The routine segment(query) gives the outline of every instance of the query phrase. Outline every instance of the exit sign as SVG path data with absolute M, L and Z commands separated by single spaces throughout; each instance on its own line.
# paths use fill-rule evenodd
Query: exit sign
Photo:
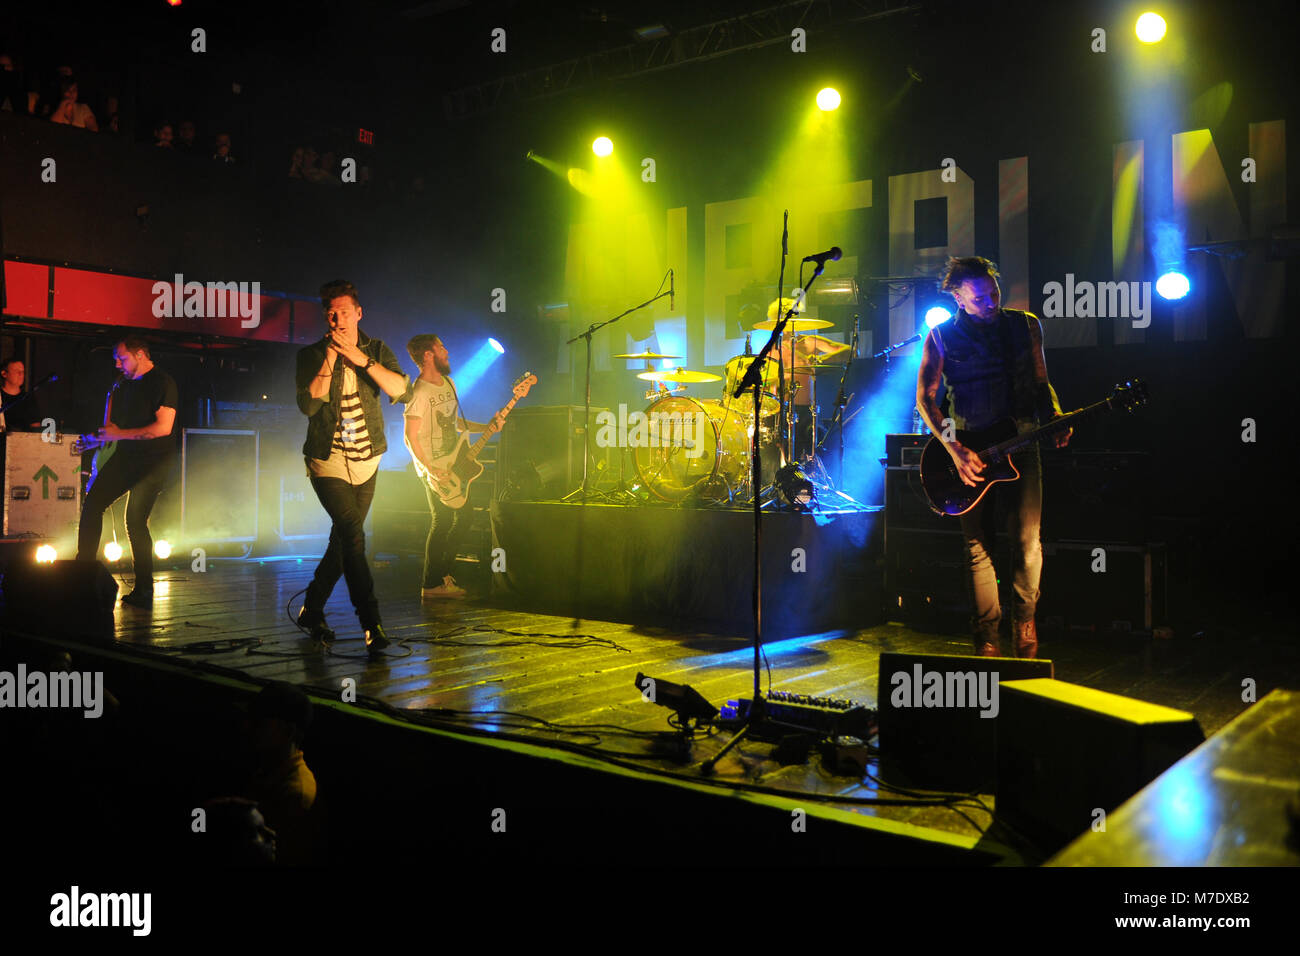
M 364 144 L 373 145 L 373 132 L 359 127 L 358 134 L 358 142 Z

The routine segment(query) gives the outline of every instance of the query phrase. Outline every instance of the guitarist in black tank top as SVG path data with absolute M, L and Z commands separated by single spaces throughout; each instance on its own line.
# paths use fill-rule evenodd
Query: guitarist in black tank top
M 446 347 L 436 335 L 422 334 L 412 338 L 408 344 L 408 354 L 420 370 L 420 376 L 413 384 L 405 413 L 404 439 L 425 489 L 431 515 L 422 580 L 422 598 L 433 599 L 465 597 L 465 590 L 457 585 L 452 572 L 459 542 L 473 517 L 469 507 L 453 508 L 443 502 L 429 478 L 445 478 L 433 463 L 456 448 L 462 425 L 467 432 L 481 432 L 501 424 L 501 416 L 486 424 L 468 421 L 462 417 Z
M 1005 419 L 1014 419 L 1020 432 L 1063 414 L 1047 376 L 1040 321 L 1031 313 L 1001 308 L 996 264 L 982 257 L 953 257 L 948 262 L 942 288 L 953 295 L 960 309 L 955 317 L 932 330 L 924 343 L 917 390 L 917 406 L 928 427 L 942 440 L 964 484 L 977 488 L 986 467 L 975 448 L 964 447 L 954 432 L 983 429 Z M 1037 656 L 1035 616 L 1042 567 L 1041 524 L 1041 462 L 1036 445 L 1016 456 L 1020 480 L 997 484 L 960 518 L 968 554 L 967 582 L 974 613 L 972 621 L 976 651 L 985 656 L 1000 656 L 999 628 L 1002 617 L 992 557 L 995 543 L 994 498 L 1006 495 L 1015 602 L 1012 632 L 1018 657 Z M 951 417 L 946 419 L 936 401 L 940 384 L 946 388 Z M 1057 448 L 1068 444 L 1072 428 L 1056 437 Z

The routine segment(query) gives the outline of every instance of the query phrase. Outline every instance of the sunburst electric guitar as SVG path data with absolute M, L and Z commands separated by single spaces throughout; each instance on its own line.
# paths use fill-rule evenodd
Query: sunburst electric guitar
M 976 451 L 986 467 L 981 474 L 984 480 L 971 487 L 963 482 L 945 445 L 937 436 L 931 437 L 923 451 L 920 466 L 920 479 L 932 510 L 940 515 L 959 516 L 972 509 L 995 483 L 1019 479 L 1020 474 L 1013 463 L 1011 455 L 1042 439 L 1057 436 L 1076 421 L 1102 411 L 1124 410 L 1130 412 L 1147 403 L 1147 387 L 1139 380 L 1115 386 L 1109 398 L 1053 419 L 1043 426 L 1019 435 L 1015 423 L 1010 420 L 976 431 L 956 431 L 957 438 L 963 446 Z
M 498 426 L 487 429 L 476 443 L 471 446 L 467 434 L 461 434 L 457 444 L 451 452 L 432 461 L 433 470 L 418 469 L 445 506 L 458 510 L 467 502 L 470 486 L 484 471 L 484 466 L 477 461 L 477 457 L 493 434 L 500 430 Z M 532 386 L 538 382 L 537 375 L 527 372 L 513 385 L 513 397 L 498 413 L 503 420 L 518 401 L 526 396 Z

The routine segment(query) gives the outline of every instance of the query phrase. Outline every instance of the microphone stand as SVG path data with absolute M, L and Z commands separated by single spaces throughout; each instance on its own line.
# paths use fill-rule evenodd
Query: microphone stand
M 671 290 L 660 293 L 648 300 L 602 322 L 593 323 L 588 329 L 568 340 L 564 344 L 572 344 L 583 338 L 586 344 L 586 369 L 585 392 L 583 477 L 581 487 L 563 497 L 560 501 L 568 501 L 578 495 L 585 504 L 588 494 L 588 460 L 590 456 L 591 356 L 591 339 L 595 332 L 618 321 L 624 317 L 647 306 L 664 297 L 672 294 Z
M 734 391 L 733 397 L 738 397 L 747 388 L 753 388 L 754 404 L 754 438 L 751 455 L 752 481 L 754 489 L 754 559 L 753 592 L 754 630 L 753 686 L 752 705 L 740 730 L 712 757 L 701 765 L 702 774 L 711 774 L 717 762 L 766 720 L 766 704 L 761 692 L 761 571 L 762 505 L 757 489 L 761 488 L 761 459 L 758 438 L 760 417 L 762 374 L 768 354 L 783 332 L 789 320 L 799 309 L 807 292 L 824 270 L 824 261 L 819 261 L 810 279 L 779 320 L 768 341 L 754 358 L 744 376 Z M 778 303 L 782 296 L 786 253 L 786 232 L 783 227 L 783 251 L 778 290 Z
M 35 394 L 38 390 L 47 385 L 58 381 L 58 375 L 50 375 L 40 381 L 29 389 L 20 393 L 16 396 L 0 405 L 0 415 L 4 415 L 11 408 L 28 397 Z M 2 431 L 13 431 L 14 429 L 8 427 L 6 418 L 6 426 Z M 0 395 L 4 395 L 1 390 Z
M 838 426 L 839 476 L 838 484 L 841 491 L 844 486 L 844 410 L 853 397 L 845 398 L 845 384 L 857 352 L 859 339 L 858 316 L 854 314 L 854 330 L 849 357 L 841 377 L 835 402 L 837 409 L 836 414 L 829 427 L 826 434 L 817 445 L 817 451 L 821 450 L 830 434 L 830 430 Z

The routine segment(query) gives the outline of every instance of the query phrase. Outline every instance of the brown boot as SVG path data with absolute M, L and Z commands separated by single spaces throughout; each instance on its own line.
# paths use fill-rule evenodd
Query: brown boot
M 978 656 L 989 657 L 1001 657 L 1003 654 L 999 644 L 995 642 L 976 643 L 976 652 Z
M 1031 620 L 1023 622 L 1015 622 L 1013 628 L 1015 649 L 1017 657 L 1025 659 L 1036 659 L 1038 645 L 1035 620 Z

